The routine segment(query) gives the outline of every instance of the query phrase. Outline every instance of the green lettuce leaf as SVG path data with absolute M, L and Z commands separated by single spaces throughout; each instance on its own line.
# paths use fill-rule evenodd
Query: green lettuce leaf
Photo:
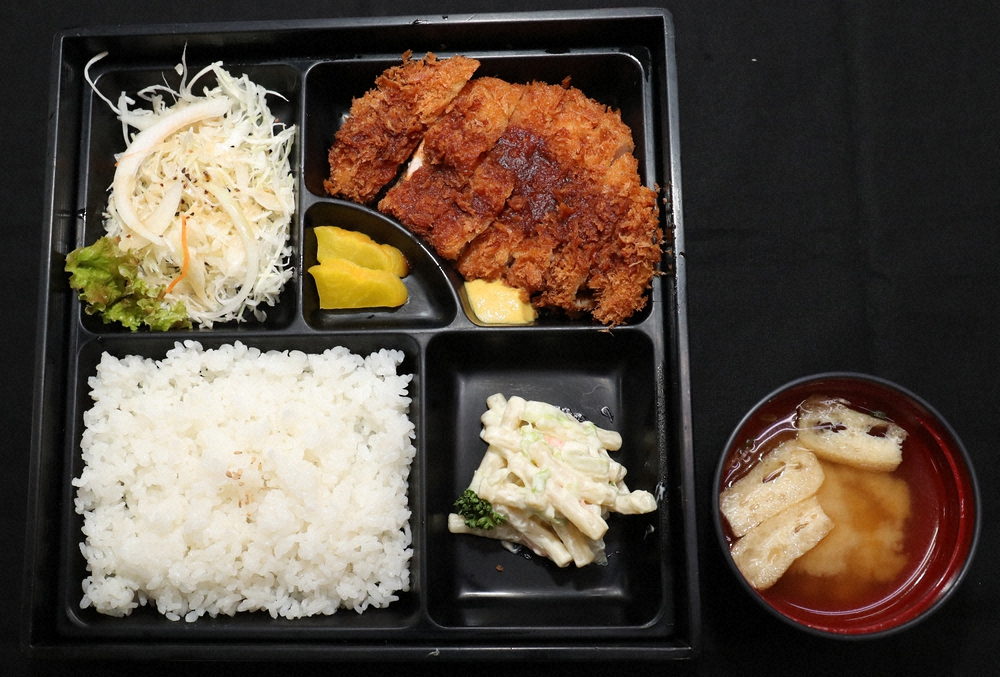
M 65 270 L 71 274 L 70 286 L 78 292 L 88 314 L 100 316 L 105 323 L 118 322 L 134 331 L 144 325 L 162 332 L 173 328 L 191 328 L 184 302 L 170 304 L 163 298 L 164 290 L 162 286 L 151 288 L 139 276 L 139 260 L 133 253 L 120 250 L 114 238 L 102 237 L 92 245 L 74 250 L 67 255 Z

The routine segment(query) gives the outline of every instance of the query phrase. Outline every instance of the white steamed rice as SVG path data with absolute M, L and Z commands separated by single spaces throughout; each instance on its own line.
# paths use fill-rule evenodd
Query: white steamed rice
M 410 533 L 406 483 L 414 452 L 414 427 L 408 417 L 410 375 L 396 375 L 403 353 L 385 349 L 364 358 L 338 347 L 319 355 L 292 351 L 263 353 L 240 343 L 206 351 L 195 340 L 176 344 L 161 362 L 130 355 L 120 360 L 105 353 L 90 384 L 95 405 L 85 413 L 82 443 L 84 470 L 77 480 L 76 510 L 84 516 L 82 551 L 90 573 L 83 582 L 81 607 L 120 617 L 149 602 L 170 620 L 257 610 L 287 618 L 333 613 L 339 608 L 384 607 L 409 588 Z

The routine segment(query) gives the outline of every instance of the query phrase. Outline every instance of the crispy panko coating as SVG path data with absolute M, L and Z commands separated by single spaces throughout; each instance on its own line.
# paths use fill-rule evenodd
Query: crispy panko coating
M 328 193 L 363 203 L 371 201 L 396 175 L 400 165 L 408 159 L 421 140 L 425 131 L 444 111 L 469 80 L 479 65 L 479 61 L 461 56 L 438 60 L 432 52 L 423 59 L 411 60 L 407 51 L 401 65 L 390 68 L 377 78 L 375 88 L 352 102 L 349 118 L 335 136 L 335 141 L 329 152 L 330 177 L 323 183 Z
M 506 128 L 511 115 L 520 99 L 523 87 L 485 76 L 471 81 L 453 102 L 447 113 L 427 130 L 404 178 L 393 187 L 379 204 L 380 211 L 396 217 L 410 230 L 428 240 L 443 258 L 456 259 L 468 242 L 488 227 L 502 210 L 514 186 L 514 176 L 509 170 L 495 163 L 481 160 L 494 146 Z
M 546 142 L 560 133 L 558 114 L 566 89 L 537 82 L 527 86 L 505 132 L 491 150 L 486 161 L 507 169 L 514 178 L 515 184 L 504 208 L 490 227 L 471 242 L 458 259 L 458 271 L 467 279 L 505 280 L 508 284 L 525 290 L 530 295 L 538 291 L 544 283 L 543 275 L 546 264 L 546 249 L 552 247 L 554 234 L 550 231 L 558 204 L 555 190 L 565 182 L 568 168 L 554 154 L 555 148 Z M 536 235 L 540 238 L 533 242 L 524 242 Z M 513 273 L 508 274 L 512 267 L 516 267 Z
M 585 97 L 578 89 L 535 84 L 522 97 L 522 103 L 493 151 L 501 165 L 510 168 L 518 180 L 504 210 L 490 228 L 474 239 L 458 258 L 458 269 L 465 278 L 503 279 L 507 284 L 525 290 L 537 308 L 560 308 L 573 317 L 588 312 L 606 325 L 618 325 L 646 305 L 645 295 L 661 257 L 660 244 L 662 239 L 655 191 L 640 184 L 631 133 L 618 114 Z
M 647 305 L 646 295 L 660 261 L 663 238 L 656 191 L 641 184 L 631 131 L 618 114 L 567 84 L 553 85 L 536 82 L 518 86 L 485 76 L 469 81 L 436 120 L 415 135 L 423 139 L 404 175 L 377 205 L 414 233 L 426 239 L 444 259 L 456 261 L 457 270 L 467 279 L 501 280 L 521 291 L 537 309 L 557 308 L 574 317 L 587 313 L 608 326 L 618 326 Z M 402 151 L 385 172 L 396 176 Z M 331 154 L 331 165 L 341 139 L 340 132 Z

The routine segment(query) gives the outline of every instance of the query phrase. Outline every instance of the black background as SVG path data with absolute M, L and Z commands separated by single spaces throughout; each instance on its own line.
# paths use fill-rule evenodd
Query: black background
M 984 0 L 967 2 L 675 0 L 666 4 L 675 19 L 677 53 L 704 639 L 699 658 L 678 663 L 622 665 L 433 664 L 434 670 L 465 675 L 548 673 L 994 675 L 1000 664 L 1000 514 L 994 492 L 1000 466 L 998 363 L 1000 320 L 1000 145 L 998 141 L 1000 3 Z M 816 638 L 786 626 L 765 613 L 744 593 L 726 567 L 712 534 L 710 512 L 712 475 L 719 453 L 734 425 L 760 397 L 790 379 L 829 370 L 857 370 L 890 379 L 922 395 L 949 420 L 969 449 L 982 491 L 984 519 L 976 559 L 962 586 L 944 607 L 922 624 L 887 639 L 845 642 Z M 136 667 L 105 662 L 74 664 L 29 660 L 18 649 L 32 391 L 51 47 L 55 31 L 75 26 L 588 8 L 653 3 L 541 1 L 355 2 L 224 0 L 85 0 L 70 2 L 7 0 L 0 9 L 3 185 L 1 297 L 4 314 L 0 509 L 0 602 L 8 612 L 0 620 L 0 671 L 4 674 L 124 674 Z M 145 673 L 329 674 L 342 671 L 394 674 L 414 669 L 414 665 L 246 664 L 231 665 L 143 665 Z

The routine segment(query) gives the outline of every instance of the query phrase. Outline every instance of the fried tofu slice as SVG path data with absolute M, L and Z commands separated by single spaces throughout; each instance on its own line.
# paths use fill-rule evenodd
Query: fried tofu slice
M 796 422 L 799 440 L 822 459 L 864 469 L 886 472 L 893 471 L 902 462 L 902 445 L 908 433 L 895 423 L 852 409 L 845 400 L 814 395 L 800 405 Z
M 461 56 L 438 60 L 432 52 L 418 60 L 412 60 L 408 51 L 401 64 L 385 71 L 376 79 L 376 87 L 352 102 L 349 117 L 335 135 L 335 140 L 329 152 L 330 176 L 323 184 L 329 195 L 343 196 L 357 202 L 366 203 L 374 199 L 381 189 L 395 178 L 402 164 L 410 158 L 429 126 L 437 120 L 470 79 L 480 64 L 477 60 Z
M 737 541 L 731 548 L 731 555 L 737 567 L 749 583 L 757 590 L 764 590 L 772 586 L 781 577 L 794 561 L 813 548 L 833 529 L 833 522 L 823 510 L 817 498 L 813 496 L 789 507 L 758 525 Z
M 824 482 L 825 475 L 819 460 L 813 453 L 793 439 L 784 442 L 761 458 L 751 471 L 723 492 L 720 497 L 720 510 L 729 523 L 735 536 L 742 537 L 759 524 L 789 507 L 816 494 Z

